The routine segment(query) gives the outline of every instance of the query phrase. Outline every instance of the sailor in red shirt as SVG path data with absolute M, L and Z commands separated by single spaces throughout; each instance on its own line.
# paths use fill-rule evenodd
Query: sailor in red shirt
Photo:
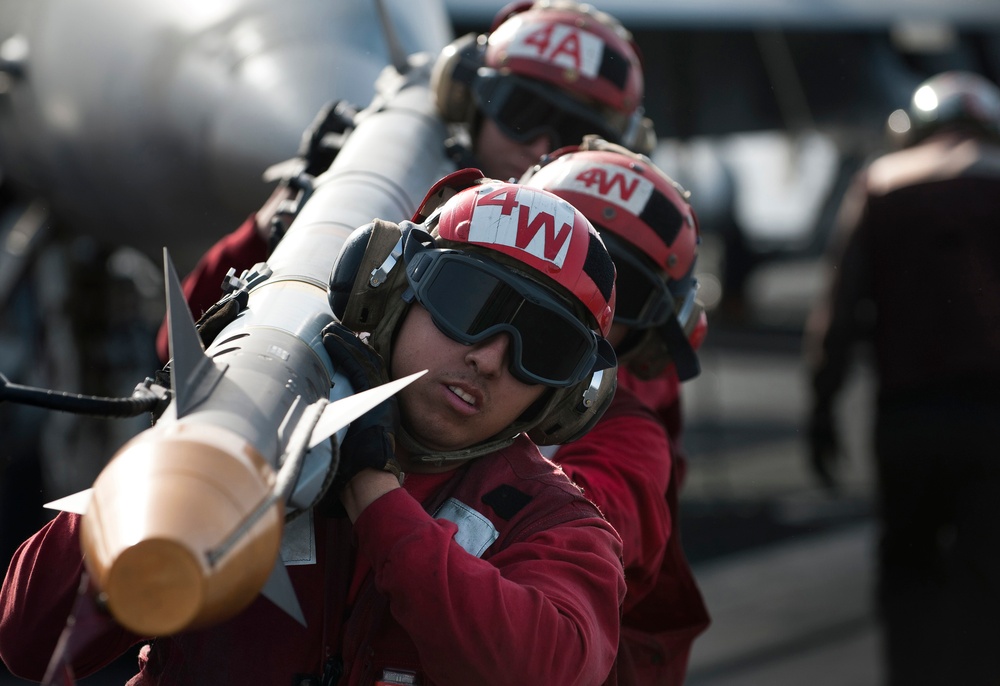
M 550 191 L 575 205 L 598 229 L 617 265 L 617 305 L 610 337 L 621 363 L 615 399 L 594 428 L 580 439 L 557 448 L 553 458 L 599 507 L 622 536 L 627 585 L 617 676 L 620 684 L 680 686 L 684 680 L 691 643 L 708 625 L 709 617 L 681 546 L 678 497 L 683 479 L 679 382 L 699 372 L 695 351 L 706 330 L 704 311 L 695 300 L 696 284 L 693 274 L 699 237 L 696 216 L 686 200 L 687 193 L 644 157 L 592 136 L 581 145 L 557 151 L 523 176 L 522 183 Z
M 331 280 L 331 306 L 340 321 L 325 329 L 323 345 L 357 391 L 424 369 L 430 370 L 390 401 L 353 422 L 340 446 L 340 466 L 322 502 L 310 511 L 308 541 L 315 552 L 310 563 L 287 568 L 306 616 L 304 627 L 262 597 L 230 619 L 206 628 L 158 637 L 141 637 L 115 626 L 75 652 L 73 666 L 80 677 L 92 673 L 140 643 L 139 671 L 130 684 L 491 684 L 532 685 L 600 684 L 612 678 L 625 588 L 619 536 L 558 467 L 541 456 L 531 438 L 569 441 L 593 424 L 610 400 L 615 359 L 608 340 L 614 308 L 614 266 L 596 231 L 573 206 L 545 191 L 479 177 L 418 224 L 375 221 L 355 232 L 343 249 Z M 0 655 L 14 674 L 40 680 L 74 604 L 83 569 L 79 538 L 80 516 L 62 513 L 18 549 L 0 591 Z M 389 279 L 373 287 L 367 275 L 381 265 Z M 398 247 L 403 259 L 396 263 L 389 254 Z M 519 218 L 536 230 L 518 230 Z

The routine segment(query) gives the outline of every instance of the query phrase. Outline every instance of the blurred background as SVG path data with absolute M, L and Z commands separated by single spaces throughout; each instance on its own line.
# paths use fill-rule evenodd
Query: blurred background
M 684 386 L 685 443 L 691 464 L 682 498 L 683 539 L 714 622 L 696 642 L 687 682 L 697 686 L 879 684 L 880 660 L 871 600 L 874 541 L 870 437 L 871 379 L 864 356 L 839 401 L 847 460 L 840 491 L 821 490 L 807 468 L 802 432 L 808 392 L 800 348 L 803 324 L 824 283 L 821 259 L 846 182 L 864 161 L 888 148 L 885 121 L 930 74 L 960 68 L 1000 81 L 1000 4 L 994 0 L 844 0 L 746 3 L 733 0 L 612 0 L 594 5 L 615 15 L 634 33 L 645 60 L 648 111 L 660 138 L 653 160 L 690 191 L 704 233 L 698 275 L 710 329 L 700 355 L 702 374 Z M 0 373 L 13 380 L 100 395 L 125 395 L 157 366 L 151 338 L 164 313 L 159 249 L 168 245 L 182 274 L 214 240 L 237 226 L 271 191 L 259 176 L 266 167 L 294 155 L 302 131 L 333 94 L 361 106 L 368 104 L 378 70 L 391 59 L 374 2 L 362 0 L 186 0 L 157 6 L 123 0 L 5 0 L 0 9 Z M 0 531 L 5 565 L 14 545 L 39 526 L 41 502 L 87 487 L 112 451 L 143 426 L 141 421 L 73 420 L 0 405 Z M 437 50 L 454 36 L 485 31 L 502 4 L 482 0 L 384 1 L 406 51 Z M 132 666 L 126 661 L 82 683 L 122 683 Z M 18 683 L 0 670 L 0 684 Z

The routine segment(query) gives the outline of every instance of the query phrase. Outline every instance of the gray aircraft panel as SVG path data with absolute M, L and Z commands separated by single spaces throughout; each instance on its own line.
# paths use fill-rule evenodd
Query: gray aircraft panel
M 751 28 L 756 27 L 858 29 L 882 27 L 899 21 L 944 22 L 965 26 L 981 26 L 985 23 L 1000 24 L 1000 4 L 992 0 L 883 0 L 879 2 L 864 0 L 762 0 L 755 2 L 731 0 L 606 0 L 592 4 L 618 18 L 626 24 L 640 25 L 646 28 Z M 449 13 L 459 23 L 488 23 L 501 6 L 490 0 L 445 0 Z
M 294 155 L 303 131 L 324 103 L 342 98 L 363 108 L 374 94 L 374 80 L 391 58 L 374 0 L 231 0 L 142 3 L 131 0 L 6 0 L 0 6 L 0 170 L 6 180 L 29 186 L 48 196 L 57 215 L 70 219 L 73 230 L 137 247 L 155 259 L 161 247 L 168 244 L 182 274 L 214 239 L 236 226 L 270 191 L 259 178 L 266 167 Z M 384 0 L 404 54 L 438 50 L 453 37 L 447 15 L 438 0 Z

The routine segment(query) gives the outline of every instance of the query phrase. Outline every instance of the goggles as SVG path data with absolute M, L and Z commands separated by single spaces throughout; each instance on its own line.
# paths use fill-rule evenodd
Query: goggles
M 402 297 L 409 303 L 415 298 L 431 315 L 437 327 L 447 336 L 466 345 L 476 344 L 500 333 L 508 334 L 511 340 L 510 369 L 513 376 L 524 383 L 566 388 L 583 380 L 594 371 L 614 365 L 614 353 L 609 344 L 585 326 L 547 290 L 494 263 L 461 252 L 449 250 L 423 250 L 412 255 L 407 264 L 406 273 L 410 288 Z
M 544 134 L 551 136 L 553 149 L 580 143 L 586 134 L 597 134 L 611 142 L 618 142 L 621 137 L 596 110 L 560 92 L 553 86 L 515 76 L 480 72 L 473 81 L 472 90 L 481 112 L 495 122 L 505 135 L 518 142 L 527 143 Z
M 656 327 L 665 323 L 674 313 L 674 299 L 664 278 L 623 246 L 623 242 L 608 230 L 601 230 L 601 237 L 613 259 L 616 269 L 616 300 L 614 321 L 634 328 L 643 329 Z

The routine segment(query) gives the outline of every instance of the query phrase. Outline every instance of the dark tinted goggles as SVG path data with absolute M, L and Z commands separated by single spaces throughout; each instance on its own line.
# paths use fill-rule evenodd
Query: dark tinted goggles
M 615 264 L 616 270 L 616 300 L 614 322 L 641 329 L 660 326 L 673 314 L 674 300 L 665 280 L 655 271 L 624 247 L 621 241 L 608 230 L 602 230 L 601 235 Z
M 571 386 L 583 380 L 593 371 L 613 365 L 613 353 L 606 341 L 587 328 L 552 295 L 542 288 L 498 265 L 461 252 L 446 250 L 427 250 L 416 253 L 407 263 L 407 272 L 411 292 L 403 295 L 405 300 L 416 299 L 431 315 L 438 328 L 452 339 L 470 345 L 506 332 L 511 338 L 510 369 L 514 377 L 525 383 L 559 387 Z
M 507 137 L 522 143 L 530 142 L 543 134 L 551 135 L 553 149 L 580 143 L 586 134 L 597 134 L 611 142 L 619 142 L 620 135 L 611 128 L 598 112 L 549 86 L 510 75 L 480 74 L 473 82 L 472 89 L 481 111 L 496 123 Z

